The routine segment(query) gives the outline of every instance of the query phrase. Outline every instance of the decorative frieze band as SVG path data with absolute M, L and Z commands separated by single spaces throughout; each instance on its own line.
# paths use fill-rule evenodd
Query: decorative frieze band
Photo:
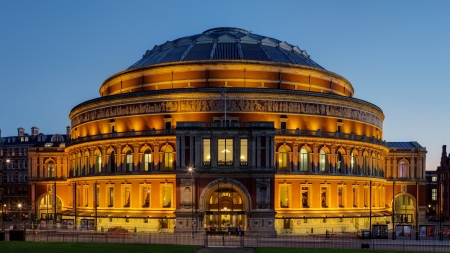
M 351 119 L 368 123 L 376 126 L 382 129 L 382 119 L 375 114 L 366 111 L 354 109 L 342 106 L 330 105 L 315 103 L 293 102 L 265 100 L 226 100 L 226 112 L 261 112 L 278 113 L 301 114 L 328 116 Z M 151 114 L 181 112 L 217 112 L 224 111 L 225 102 L 222 100 L 189 100 L 187 101 L 152 102 L 127 105 L 113 106 L 82 113 L 77 115 L 72 118 L 72 127 L 89 121 L 102 119 L 121 116 L 129 116 L 143 114 Z

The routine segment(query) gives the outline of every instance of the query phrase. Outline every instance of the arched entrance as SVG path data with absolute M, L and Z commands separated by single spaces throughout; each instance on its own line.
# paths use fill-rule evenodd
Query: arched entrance
M 244 186 L 236 180 L 230 179 L 222 179 L 211 182 L 204 190 L 200 199 L 200 209 L 205 213 L 203 225 L 206 229 L 207 232 L 210 231 L 216 232 L 221 231 L 228 231 L 230 228 L 233 232 L 239 225 L 243 228 L 247 227 L 247 218 L 246 213 L 248 212 L 250 204 L 250 200 L 248 192 Z
M 56 217 L 55 212 L 56 210 L 56 214 L 62 210 L 62 203 L 61 199 L 57 196 L 55 196 L 56 202 L 53 198 L 53 194 L 44 194 L 46 195 L 42 196 L 39 202 L 37 213 L 37 217 L 42 220 L 54 220 Z

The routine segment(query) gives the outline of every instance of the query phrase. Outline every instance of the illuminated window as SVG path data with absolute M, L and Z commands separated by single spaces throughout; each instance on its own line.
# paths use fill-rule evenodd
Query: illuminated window
M 103 172 L 102 171 L 101 156 L 101 154 L 98 154 L 96 158 L 96 164 L 95 162 L 96 170 L 99 173 Z
M 339 151 L 336 156 L 336 170 L 341 173 L 342 173 L 343 165 L 343 157 L 341 153 Z
M 87 175 L 89 174 L 90 164 L 90 158 L 88 154 L 87 156 L 85 156 L 84 170 L 84 174 Z
M 328 207 L 328 191 L 327 187 L 321 187 L 321 206 L 324 208 Z
M 128 151 L 126 154 L 126 169 L 128 172 L 132 172 L 133 170 L 133 156 L 131 152 L 132 151 Z
M 122 199 L 123 207 L 130 207 L 131 199 L 131 186 L 129 185 L 122 185 Z
M 279 166 L 279 170 L 285 170 L 285 172 L 288 168 L 288 153 L 286 149 L 284 148 L 280 148 L 279 151 L 279 162 L 278 160 Z
M 107 188 L 107 203 L 108 207 L 114 207 L 114 187 L 113 185 L 109 185 Z
M 287 185 L 281 185 L 279 188 L 280 207 L 281 208 L 289 208 L 289 186 Z
M 150 185 L 141 185 L 141 193 L 142 191 L 141 198 L 141 206 L 145 208 L 151 207 L 150 206 L 150 189 L 151 191 Z
M 399 169 L 398 177 L 401 178 L 406 178 L 406 163 L 404 161 L 400 161 L 399 163 L 399 167 L 398 171 Z
M 243 166 L 247 166 L 248 164 L 248 140 L 246 139 L 240 139 L 240 165 Z
M 309 188 L 307 187 L 302 187 L 301 189 L 302 205 L 303 208 L 308 208 L 309 206 Z
M 320 150 L 320 170 L 321 172 L 325 172 L 326 170 L 328 165 L 327 156 L 326 152 L 324 150 Z
M 221 166 L 232 166 L 233 164 L 233 139 L 218 139 L 218 165 Z
M 357 193 L 357 188 L 355 187 L 353 187 L 352 192 L 352 203 L 353 207 L 357 207 L 357 199 L 358 201 L 357 196 L 358 198 Z
M 164 152 L 164 170 L 172 170 L 173 168 L 173 160 L 172 160 L 173 155 L 172 151 L 173 152 L 172 148 L 166 148 L 166 150 Z
M 83 188 L 83 203 L 86 208 L 88 205 L 89 197 L 88 199 L 89 193 L 89 187 L 88 185 L 84 185 Z
M 351 156 L 351 170 L 354 175 L 356 173 L 357 161 L 357 157 L 356 155 L 352 153 Z
M 162 188 L 162 207 L 165 208 L 171 208 L 172 198 L 172 186 L 168 185 L 163 185 Z
M 54 162 L 50 162 L 47 164 L 48 172 L 48 177 L 52 177 L 56 176 L 54 174 Z
M 300 171 L 308 171 L 309 160 L 308 157 L 308 153 L 305 149 L 301 149 L 300 152 Z
M 437 190 L 438 189 L 434 188 L 433 187 L 431 196 L 432 200 L 436 201 L 437 199 Z
M 431 182 L 432 181 L 433 182 L 437 182 L 437 176 L 432 176 Z
M 150 150 L 146 150 L 143 155 L 143 159 L 144 171 L 147 171 L 152 170 L 153 166 L 151 165 L 153 164 L 152 161 L 152 154 Z
M 206 166 L 210 166 L 211 160 L 211 143 L 210 139 L 203 139 L 203 165 Z

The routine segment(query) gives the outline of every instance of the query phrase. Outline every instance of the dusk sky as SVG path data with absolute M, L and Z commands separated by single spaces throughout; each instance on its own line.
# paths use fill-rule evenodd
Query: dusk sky
M 355 97 L 379 106 L 385 114 L 384 139 L 388 141 L 416 141 L 428 149 L 427 170 L 435 170 L 440 160 L 441 147 L 450 140 L 450 115 L 447 106 L 450 96 L 450 1 L 387 1 L 228 1 L 135 1 L 131 0 L 123 1 L 10 1 L 2 0 L 0 4 L 0 127 L 3 137 L 17 135 L 17 127 L 24 127 L 29 134 L 32 126 L 37 126 L 44 134 L 65 133 L 65 127 L 70 125 L 68 115 L 73 107 L 87 100 L 99 97 L 99 87 L 106 78 L 129 67 L 143 56 L 146 50 L 170 40 L 199 33 L 214 27 L 237 27 L 296 45 L 309 53 L 312 59 L 328 70 L 344 76 L 351 82 L 355 90 Z

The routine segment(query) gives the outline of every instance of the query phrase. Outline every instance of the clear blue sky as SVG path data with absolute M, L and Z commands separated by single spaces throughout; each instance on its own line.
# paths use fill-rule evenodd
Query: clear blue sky
M 31 126 L 36 126 L 44 133 L 64 133 L 69 123 L 68 114 L 73 107 L 82 102 L 99 96 L 98 91 L 101 84 L 108 77 L 127 68 L 143 56 L 145 51 L 168 40 L 199 33 L 211 28 L 224 26 L 239 27 L 264 35 L 282 40 L 306 50 L 314 60 L 327 69 L 346 77 L 355 87 L 355 97 L 377 105 L 385 112 L 384 137 L 387 141 L 417 141 L 428 149 L 427 170 L 434 170 L 439 163 L 441 148 L 450 138 L 450 119 L 446 103 L 449 99 L 450 65 L 450 1 L 414 1 L 410 0 L 396 1 L 299 1 L 198 1 L 194 0 L 186 1 L 91 1 L 5 1 L 0 1 L 0 127 L 3 136 L 17 135 L 17 127 L 24 127 L 29 134 Z

